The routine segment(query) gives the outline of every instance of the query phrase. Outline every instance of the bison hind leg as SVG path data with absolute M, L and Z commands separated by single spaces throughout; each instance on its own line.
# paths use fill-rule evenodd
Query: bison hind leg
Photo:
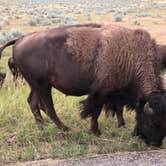
M 31 109 L 32 112 L 34 116 L 37 123 L 42 124 L 44 123 L 44 121 L 41 115 L 39 107 L 39 98 L 37 94 L 33 91 L 31 89 L 31 91 L 27 100 Z
M 47 84 L 41 84 L 43 85 L 38 85 L 40 86 L 36 89 L 38 89 L 38 93 L 40 97 L 40 107 L 50 118 L 57 126 L 60 130 L 61 129 L 65 131 L 68 131 L 69 129 L 68 127 L 64 125 L 62 121 L 60 120 L 55 111 L 53 104 L 53 102 L 51 94 L 51 85 Z M 45 82 L 44 80 L 43 82 Z

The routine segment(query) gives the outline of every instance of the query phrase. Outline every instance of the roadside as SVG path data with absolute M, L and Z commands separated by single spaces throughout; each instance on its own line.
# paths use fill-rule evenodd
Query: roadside
M 166 164 L 166 151 L 164 150 L 155 150 L 157 151 L 153 151 L 135 152 L 127 152 L 117 153 L 106 155 L 98 155 L 90 157 L 86 157 L 82 158 L 65 160 L 52 160 L 52 159 L 37 161 L 28 162 L 20 163 L 16 163 L 15 166 L 134 166 L 165 166 Z

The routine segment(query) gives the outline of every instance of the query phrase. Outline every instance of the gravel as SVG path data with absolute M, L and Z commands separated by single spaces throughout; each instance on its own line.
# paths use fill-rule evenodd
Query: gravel
M 52 160 L 52 159 L 37 161 L 20 163 L 16 163 L 15 165 L 22 166 L 134 166 L 165 166 L 166 164 L 166 151 L 162 150 L 158 151 L 156 149 L 156 151 L 136 152 L 131 152 L 117 153 L 105 155 L 99 155 L 88 157 L 81 158 L 77 159 L 61 160 Z

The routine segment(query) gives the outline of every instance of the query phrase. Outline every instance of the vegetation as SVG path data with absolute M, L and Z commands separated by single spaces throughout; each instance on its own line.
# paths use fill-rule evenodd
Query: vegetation
M 138 138 L 131 136 L 135 123 L 135 112 L 125 111 L 124 117 L 126 121 L 126 128 L 118 128 L 116 118 L 110 118 L 106 119 L 103 112 L 99 119 L 99 123 L 102 134 L 100 137 L 96 137 L 89 132 L 89 120 L 80 120 L 79 113 L 80 110 L 78 102 L 85 97 L 67 97 L 63 94 L 53 89 L 52 93 L 56 111 L 65 124 L 72 129 L 68 132 L 64 132 L 58 129 L 52 121 L 43 113 L 45 124 L 42 126 L 35 123 L 33 116 L 27 103 L 27 97 L 29 93 L 29 88 L 27 84 L 24 84 L 19 80 L 16 87 L 7 65 L 7 60 L 11 55 L 11 49 L 6 49 L 4 52 L 0 62 L 0 72 L 7 72 L 7 77 L 2 88 L 0 90 L 1 97 L 0 98 L 0 165 L 18 161 L 22 161 L 49 158 L 66 158 L 121 151 L 135 151 L 155 149 L 151 147 L 148 147 Z M 45 0 L 40 1 L 34 0 L 29 1 L 21 0 L 4 1 L 0 0 L 0 9 L 1 13 L 0 20 L 0 44 L 1 44 L 18 36 L 28 32 L 37 31 L 61 25 L 81 23 L 89 21 L 92 22 L 113 22 L 117 24 L 133 27 L 138 26 L 139 28 L 142 26 L 149 30 L 156 39 L 161 43 L 165 41 L 165 31 L 166 3 L 155 1 L 122 0 L 110 1 L 104 0 L 106 1 L 95 0 L 91 1 L 85 0 L 83 1 L 75 0 L 70 3 L 65 0 L 61 1 Z M 165 140 L 162 148 L 166 148 L 166 140 Z

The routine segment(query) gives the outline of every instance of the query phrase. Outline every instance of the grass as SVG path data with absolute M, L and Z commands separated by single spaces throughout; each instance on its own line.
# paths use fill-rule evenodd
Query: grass
M 127 124 L 125 128 L 117 128 L 117 123 L 116 119 L 106 119 L 103 113 L 99 119 L 99 123 L 102 134 L 99 138 L 89 132 L 89 120 L 80 120 L 79 115 L 79 101 L 85 97 L 67 97 L 63 94 L 53 89 L 52 93 L 57 113 L 64 123 L 71 128 L 71 131 L 67 132 L 60 131 L 44 113 L 43 114 L 45 121 L 45 125 L 37 125 L 34 120 L 33 116 L 26 101 L 29 91 L 28 85 L 22 85 L 21 81 L 19 81 L 17 86 L 14 85 L 11 74 L 7 66 L 7 61 L 10 50 L 7 50 L 1 62 L 2 70 L 7 72 L 7 78 L 5 81 L 4 86 L 0 90 L 1 97 L 0 98 L 0 164 L 7 164 L 12 162 L 43 159 L 48 158 L 57 158 L 61 159 L 98 154 L 102 154 L 120 151 L 137 151 L 151 149 L 144 144 L 142 140 L 131 136 L 132 131 L 135 123 L 134 116 L 134 112 L 125 111 L 125 119 Z M 163 148 L 166 148 L 166 143 L 164 143 Z
M 80 120 L 79 115 L 79 101 L 85 97 L 68 97 L 54 89 L 52 92 L 56 111 L 58 115 L 66 125 L 70 127 L 72 131 L 64 132 L 58 129 L 52 121 L 43 113 L 45 124 L 42 126 L 36 124 L 26 100 L 29 92 L 29 88 L 27 84 L 23 85 L 20 80 L 17 86 L 14 85 L 11 74 L 7 66 L 7 60 L 11 55 L 11 49 L 7 49 L 3 52 L 3 56 L 0 62 L 0 72 L 7 72 L 7 77 L 3 86 L 0 90 L 1 97 L 0 98 L 0 165 L 6 164 L 19 161 L 37 160 L 41 159 L 52 158 L 64 159 L 65 158 L 74 158 L 80 156 L 84 156 L 98 154 L 103 154 L 121 151 L 137 151 L 154 149 L 154 148 L 146 146 L 141 139 L 131 136 L 135 123 L 135 113 L 133 112 L 125 111 L 124 117 L 126 121 L 126 128 L 117 128 L 117 119 L 106 119 L 103 113 L 101 115 L 99 119 L 99 124 L 102 134 L 99 138 L 89 132 L 89 120 Z M 165 39 L 165 25 L 164 18 L 156 18 L 157 14 L 165 15 L 165 10 L 155 10 L 154 16 L 152 10 L 150 12 L 151 17 L 153 14 L 154 18 L 149 17 L 145 18 L 138 18 L 142 29 L 142 27 L 148 30 L 160 43 L 164 43 Z M 10 25 L 3 26 L 3 31 L 8 31 L 14 27 L 18 27 L 21 31 L 26 32 L 38 31 L 46 28 L 39 26 L 34 27 L 26 26 L 21 24 L 22 22 L 28 20 L 27 16 L 22 15 L 21 20 L 10 21 Z M 91 22 L 106 22 L 108 23 L 113 22 L 113 14 L 111 13 L 100 15 L 96 15 L 92 12 L 90 15 Z M 136 13 L 129 13 L 131 14 L 124 17 L 123 22 L 117 23 L 118 24 L 129 27 L 136 28 L 136 27 L 131 20 L 136 19 Z M 83 14 L 75 15 L 80 22 L 87 22 L 87 16 Z M 166 149 L 166 141 L 165 139 L 162 148 Z M 57 25 L 53 25 L 49 27 L 54 27 Z M 154 24 L 155 20 L 158 24 Z

